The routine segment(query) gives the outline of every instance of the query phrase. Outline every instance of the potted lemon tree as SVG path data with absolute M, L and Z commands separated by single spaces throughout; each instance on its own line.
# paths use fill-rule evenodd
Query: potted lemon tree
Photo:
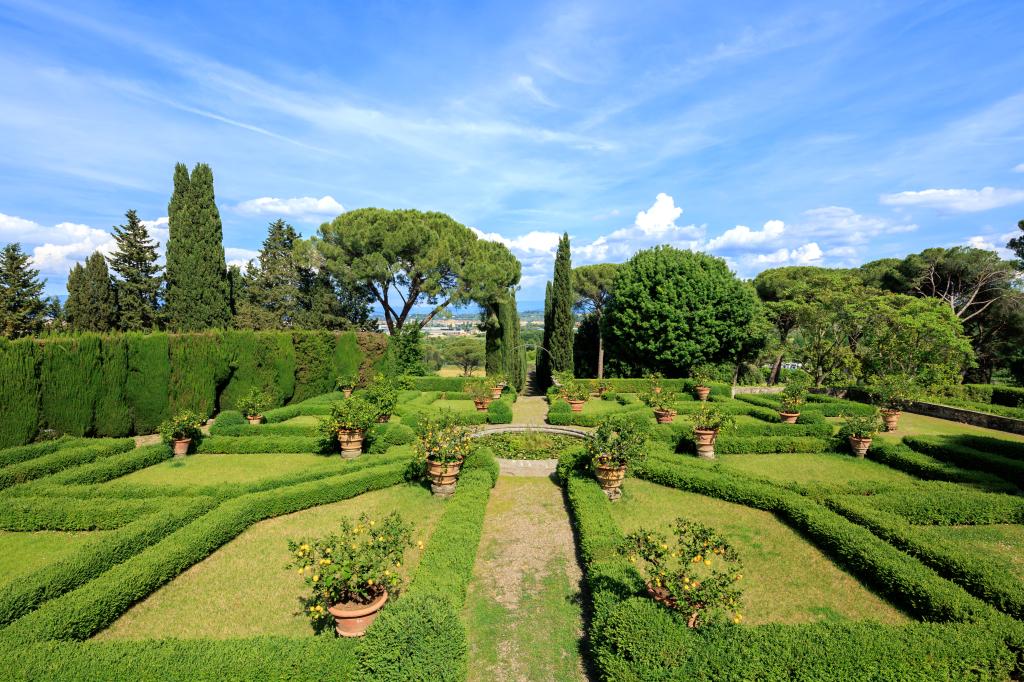
M 263 412 L 270 406 L 271 400 L 270 396 L 266 393 L 257 388 L 253 388 L 250 392 L 237 401 L 236 407 L 241 411 L 251 425 L 257 425 L 263 422 Z
M 800 408 L 806 400 L 806 393 L 812 382 L 810 375 L 800 370 L 796 370 L 789 375 L 787 382 L 781 394 L 781 401 L 780 418 L 783 423 L 790 424 L 796 424 L 800 414 Z
M 378 410 L 377 421 L 383 423 L 388 422 L 398 403 L 398 389 L 394 381 L 379 373 L 361 395 Z
M 678 399 L 674 392 L 665 391 L 667 392 L 652 393 L 644 394 L 643 401 L 653 410 L 657 423 L 661 424 L 668 423 L 672 423 L 677 413 L 673 406 L 674 402 Z
M 648 434 L 648 426 L 638 420 L 619 417 L 604 420 L 600 423 L 587 446 L 596 477 L 602 489 L 610 500 L 615 501 L 621 497 L 621 488 L 628 465 L 645 457 Z
M 471 444 L 469 430 L 457 421 L 453 413 L 444 412 L 436 418 L 424 420 L 420 424 L 419 434 L 416 444 L 416 453 L 426 462 L 426 475 L 431 485 L 432 494 L 441 497 L 448 497 L 454 494 L 463 462 L 469 453 Z
M 583 382 L 574 378 L 566 380 L 561 386 L 562 396 L 569 404 L 572 412 L 582 412 L 583 407 L 590 395 L 589 387 Z
M 487 411 L 489 404 L 493 401 L 491 387 L 489 383 L 486 379 L 479 379 L 467 383 L 465 389 L 472 399 L 477 411 L 483 412 Z
M 715 444 L 719 431 L 723 428 L 730 425 L 735 421 L 732 415 L 725 414 L 718 406 L 711 402 L 703 402 L 697 411 L 688 416 L 693 423 L 695 444 L 698 456 L 705 459 L 715 459 Z
M 364 514 L 356 521 L 343 517 L 338 531 L 322 538 L 291 540 L 287 543 L 292 558 L 288 566 L 302 576 L 309 591 L 303 599 L 304 610 L 317 633 L 325 630 L 333 624 L 338 635 L 345 637 L 363 636 L 391 595 L 395 594 L 401 583 L 400 571 L 405 550 L 411 545 L 412 529 L 396 511 L 379 521 Z
M 193 442 L 198 441 L 202 435 L 200 428 L 203 421 L 198 415 L 190 410 L 183 410 L 166 420 L 160 425 L 159 430 L 162 440 L 173 448 L 174 457 L 183 457 L 187 455 Z
M 712 377 L 711 368 L 705 364 L 695 366 L 691 372 L 691 378 L 694 383 L 694 392 L 697 398 L 701 401 L 707 400 L 711 390 L 710 385 Z
M 885 427 L 885 431 L 889 432 L 897 430 L 901 413 L 915 398 L 917 392 L 914 382 L 909 376 L 901 374 L 893 374 L 873 378 L 867 385 L 867 391 L 879 407 Z
M 848 439 L 852 453 L 859 458 L 864 458 L 870 447 L 874 436 L 880 431 L 882 425 L 877 411 L 870 415 L 845 417 L 837 436 Z
M 508 384 L 504 374 L 498 373 L 496 374 L 488 374 L 487 378 L 491 384 L 490 389 L 491 393 L 490 396 L 492 400 L 496 400 L 500 399 L 504 388 Z
M 735 549 L 713 529 L 698 522 L 677 518 L 671 536 L 661 532 L 642 528 L 626 536 L 618 551 L 636 566 L 645 580 L 648 594 L 660 604 L 684 615 L 690 628 L 697 628 L 703 625 L 729 622 L 739 625 L 744 618 L 740 612 L 741 596 L 742 565 Z
M 350 371 L 351 372 L 346 372 L 336 378 L 336 389 L 341 391 L 346 399 L 350 397 L 358 381 L 358 373 Z
M 330 414 L 320 420 L 320 431 L 322 436 L 333 441 L 335 437 L 339 443 L 342 457 L 348 459 L 358 457 L 361 453 L 366 430 L 376 422 L 379 413 L 377 407 L 360 396 L 355 397 L 334 403 L 331 407 Z

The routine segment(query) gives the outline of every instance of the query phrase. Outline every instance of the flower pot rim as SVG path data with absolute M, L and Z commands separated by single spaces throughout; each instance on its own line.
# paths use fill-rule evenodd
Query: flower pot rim
M 801 413 L 798 411 L 790 411 L 780 410 L 779 413 L 780 415 L 789 416 L 799 416 Z
M 347 606 L 347 602 L 340 602 L 336 604 L 328 606 L 328 611 L 332 616 L 348 618 L 357 618 L 365 616 L 380 610 L 389 597 L 389 592 L 385 589 L 381 594 L 368 604 L 364 605 L 357 605 L 353 607 Z
M 174 438 L 171 440 L 175 443 L 189 443 L 193 442 L 191 437 L 187 438 Z
M 694 428 L 694 433 L 703 433 L 708 434 L 706 433 L 717 434 L 720 429 L 712 429 Z

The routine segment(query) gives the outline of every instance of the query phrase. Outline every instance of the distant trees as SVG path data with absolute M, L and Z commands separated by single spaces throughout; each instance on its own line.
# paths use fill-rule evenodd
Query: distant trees
M 462 371 L 464 376 L 471 376 L 474 370 L 480 367 L 484 360 L 484 347 L 479 338 L 467 337 L 459 337 L 446 344 L 443 351 L 446 361 L 459 367 Z
M 573 270 L 573 286 L 576 297 L 575 309 L 585 315 L 593 316 L 593 325 L 597 343 L 596 374 L 597 378 L 604 378 L 604 342 L 601 330 L 604 311 L 610 299 L 618 266 L 612 262 L 578 267 Z
M 236 298 L 236 326 L 255 329 L 284 329 L 294 327 L 301 314 L 301 274 L 295 255 L 296 244 L 300 238 L 294 228 L 283 220 L 279 219 L 270 224 L 256 264 L 251 264 L 243 275 L 242 296 Z
M 117 299 L 104 256 L 100 252 L 95 252 L 86 259 L 84 266 L 79 263 L 74 266 L 69 274 L 67 283 L 68 297 L 64 307 L 64 317 L 72 331 L 108 332 L 118 328 L 118 312 Z
M 1006 246 L 1009 249 L 1015 254 L 1018 260 L 1018 268 L 1024 270 L 1024 219 L 1017 222 L 1017 228 L 1022 233 L 1010 239 Z
M 6 244 L 0 254 L 0 334 L 7 338 L 18 338 L 35 334 L 41 330 L 47 306 L 41 297 L 44 285 L 38 278 L 40 272 L 30 266 L 29 256 L 21 250 L 20 243 Z
M 207 164 L 197 163 L 190 176 L 185 165 L 178 163 L 174 175 L 174 188 L 168 208 L 169 224 L 166 264 L 166 309 L 168 327 L 175 331 L 192 331 L 213 328 L 227 328 L 231 320 L 229 283 L 223 244 L 222 225 L 215 201 L 212 170 Z
M 113 228 L 113 235 L 117 248 L 108 258 L 109 265 L 116 277 L 114 282 L 118 311 L 118 325 L 122 330 L 141 331 L 155 329 L 159 323 L 159 299 L 162 283 L 161 268 L 157 263 L 157 249 L 160 243 L 152 241 L 145 226 L 139 219 L 135 210 L 130 210 L 125 213 L 127 223 Z
M 686 375 L 695 365 L 706 363 L 738 362 L 743 355 L 757 352 L 750 330 L 759 330 L 758 321 L 763 312 L 753 288 L 740 282 L 721 259 L 668 246 L 661 246 L 638 252 L 619 268 L 615 281 L 615 293 L 605 313 L 605 333 L 610 349 L 630 373 L 658 372 L 670 376 Z
M 520 265 L 508 249 L 499 243 L 480 240 L 471 230 L 443 213 L 371 208 L 348 211 L 320 227 L 319 236 L 313 242 L 329 272 L 343 282 L 352 282 L 365 288 L 382 307 L 388 331 L 393 334 L 402 331 L 416 305 L 427 304 L 433 307 L 426 315 L 415 317 L 417 327 L 421 328 L 447 307 L 473 301 L 493 301 L 519 283 Z

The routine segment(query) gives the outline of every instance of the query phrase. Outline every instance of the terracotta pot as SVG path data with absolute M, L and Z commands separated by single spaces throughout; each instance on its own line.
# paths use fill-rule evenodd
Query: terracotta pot
M 714 446 L 717 435 L 717 430 L 709 430 L 695 429 L 694 433 L 697 453 L 699 457 L 706 459 L 715 459 L 715 454 Z
M 473 401 L 477 411 L 483 412 L 487 411 L 489 404 L 493 401 L 489 398 L 485 398 L 483 399 L 474 399 Z
M 621 488 L 625 475 L 626 469 L 626 465 L 607 465 L 599 464 L 595 466 L 595 474 L 603 491 L 610 500 L 617 500 L 621 495 Z
M 864 458 L 872 442 L 872 438 L 858 438 L 851 435 L 848 439 L 852 451 L 855 456 L 859 458 Z
M 251 415 L 246 417 L 250 425 L 258 425 L 262 423 L 263 419 L 262 415 Z
M 182 457 L 187 455 L 192 441 L 191 437 L 186 439 L 177 439 L 173 441 L 173 453 L 175 457 Z
M 346 399 L 351 397 L 353 390 L 353 388 L 343 388 L 342 390 L 343 394 Z
M 800 413 L 798 412 L 779 412 L 782 423 L 789 424 L 796 424 Z
M 710 393 L 711 388 L 703 386 L 698 386 L 694 389 L 697 396 L 700 401 L 706 401 Z
M 899 410 L 889 409 L 883 409 L 881 412 L 886 431 L 888 432 L 897 431 L 899 419 L 901 413 Z
M 341 449 L 341 454 L 343 458 L 356 458 L 361 454 L 364 437 L 364 431 L 360 429 L 338 429 L 338 439 Z
M 389 420 L 391 416 L 390 414 L 382 414 L 377 417 L 377 422 L 380 423 L 387 423 Z
M 491 396 L 492 400 L 500 399 L 503 390 L 503 386 L 495 386 L 491 388 Z
M 566 400 L 570 405 L 572 412 L 582 412 L 586 400 Z
M 363 636 L 369 627 L 374 621 L 388 599 L 388 594 L 386 590 L 369 604 L 340 603 L 328 607 L 329 613 L 335 618 L 337 634 L 344 637 L 356 637 Z
M 427 462 L 427 476 L 431 483 L 431 487 L 433 494 L 441 497 L 448 497 L 454 493 L 463 461 L 462 457 L 458 461 L 445 463 L 438 462 L 428 459 Z
M 672 423 L 673 420 L 677 413 L 675 410 L 669 409 L 664 410 L 656 409 L 654 411 L 657 423 L 661 424 Z

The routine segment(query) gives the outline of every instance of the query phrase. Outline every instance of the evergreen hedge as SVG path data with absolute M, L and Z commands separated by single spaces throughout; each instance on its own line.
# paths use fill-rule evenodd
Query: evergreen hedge
M 128 376 L 125 388 L 125 396 L 132 414 L 134 432 L 143 434 L 155 432 L 161 422 L 169 416 L 169 390 L 170 384 L 169 335 L 160 333 L 153 334 L 127 333 L 126 337 L 128 345 Z
M 102 387 L 100 337 L 94 334 L 86 334 L 78 337 L 45 339 L 41 344 L 41 355 L 39 385 L 43 427 L 62 433 L 78 436 L 91 435 L 94 431 L 94 414 L 97 397 Z
M 296 365 L 295 376 L 295 387 L 293 400 L 299 402 L 311 397 L 335 390 L 337 376 L 333 359 L 335 342 L 334 335 L 326 331 L 303 331 L 294 333 L 293 339 Z
M 985 471 L 1001 477 L 1019 487 L 1024 488 L 1024 461 L 986 452 L 958 444 L 953 440 L 942 437 L 908 436 L 903 439 L 904 443 L 913 449 L 938 459 L 955 464 L 960 467 Z
M 228 360 L 224 353 L 222 333 L 218 332 L 198 333 L 172 336 L 170 343 L 170 412 L 175 414 L 183 410 L 189 410 L 203 417 L 213 416 L 217 406 L 217 398 L 229 375 Z
M 39 420 L 39 398 L 37 374 L 37 362 L 34 342 L 30 339 L 11 341 L 0 339 L 0 375 L 3 379 L 0 383 L 0 414 L 3 420 L 3 428 L 0 428 L 0 448 L 28 443 L 37 435 Z
M 101 351 L 101 364 L 100 387 L 96 402 L 95 413 L 95 433 L 100 436 L 121 437 L 133 434 L 133 421 L 130 407 L 126 397 L 126 388 L 128 377 L 127 336 L 111 336 L 102 338 Z

